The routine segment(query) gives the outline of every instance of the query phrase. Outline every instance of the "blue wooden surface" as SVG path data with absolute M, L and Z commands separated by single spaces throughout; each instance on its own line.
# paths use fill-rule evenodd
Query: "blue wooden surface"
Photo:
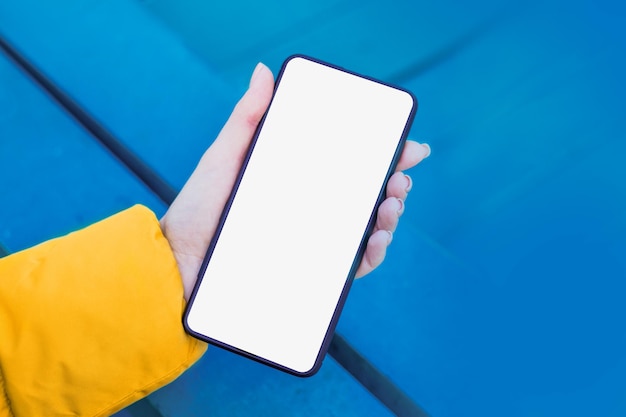
M 108 2 L 65 0 L 62 5 L 38 0 L 25 0 L 18 3 L 0 2 L 0 31 L 36 65 L 116 136 L 122 140 L 176 188 L 181 187 L 202 154 L 220 130 L 243 87 L 235 89 L 215 75 L 215 71 L 204 65 L 178 41 L 176 37 L 150 16 L 136 2 L 125 0 L 113 0 Z
M 0 193 L 2 200 L 0 207 L 0 242 L 11 251 L 17 251 L 92 223 L 137 203 L 148 205 L 158 213 L 164 213 L 161 203 L 102 148 L 62 110 L 7 59 L 4 55 L 0 53 Z
M 280 0 L 270 0 L 262 2 L 207 2 L 200 0 L 158 0 L 145 3 L 145 7 L 179 35 L 185 44 L 222 77 L 238 85 L 246 83 L 250 68 L 260 59 L 277 71 L 285 58 L 294 53 L 308 54 L 371 76 L 388 79 L 441 50 L 490 24 L 493 19 L 509 9 L 496 1 L 486 0 L 469 4 L 455 0 L 440 1 L 436 6 L 410 0 L 366 1 L 344 0 L 304 1 L 291 4 Z
M 391 413 L 331 359 L 327 356 L 320 371 L 313 377 L 304 379 L 291 376 L 222 350 L 212 347 L 193 368 L 173 383 L 150 396 L 150 401 L 165 416 L 246 416 L 250 415 L 283 417 L 316 416 L 347 416 L 352 417 L 369 416 L 392 417 Z
M 375 274 L 379 277 L 357 284 L 339 330 L 411 393 L 434 415 L 528 416 L 533 415 L 620 415 L 624 414 L 626 333 L 623 326 L 626 269 L 625 254 L 626 172 L 623 161 L 626 155 L 625 86 L 620 79 L 625 70 L 624 38 L 616 38 L 597 8 L 579 4 L 567 9 L 543 6 L 529 9 L 435 69 L 408 83 L 422 101 L 416 122 L 422 134 L 433 143 L 433 157 L 416 175 L 419 192 L 411 196 L 387 263 Z M 384 337 L 371 337 L 371 327 L 384 329 Z M 392 349 L 397 355 L 383 355 Z
M 625 82 L 626 64 L 625 5 L 609 1 L 544 2 L 502 5 L 485 1 L 468 4 L 452 0 L 434 3 L 331 0 L 285 5 L 277 1 L 214 4 L 192 0 L 81 2 L 67 0 L 64 7 L 31 0 L 18 3 L 0 2 L 0 29 L 46 72 L 176 186 L 180 184 L 220 127 L 258 59 L 276 68 L 284 56 L 296 52 L 310 53 L 368 74 L 400 82 L 414 91 L 421 103 L 412 134 L 433 144 L 433 157 L 411 173 L 416 184 L 385 265 L 368 278 L 355 284 L 338 329 L 433 416 L 518 416 L 579 415 L 620 416 L 626 413 L 626 332 L 624 328 L 626 277 L 626 166 Z M 132 200 L 151 197 L 94 144 L 59 152 L 84 134 L 13 69 L 0 63 L 0 170 L 5 196 L 1 236 L 31 236 L 17 247 L 93 220 Z M 319 375 L 310 380 L 296 380 L 214 348 L 187 374 L 149 399 L 165 415 L 385 415 L 385 410 L 329 359 Z M 1 94 L 15 84 L 21 108 Z M 63 195 L 71 196 L 63 206 L 52 184 L 65 183 Z M 57 148 L 39 138 L 52 131 Z M 93 201 L 92 187 L 111 199 Z

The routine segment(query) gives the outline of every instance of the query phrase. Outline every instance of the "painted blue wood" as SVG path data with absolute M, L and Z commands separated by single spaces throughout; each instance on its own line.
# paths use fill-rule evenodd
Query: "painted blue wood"
M 4 55 L 0 53 L 0 193 L 2 200 L 0 207 L 0 241 L 11 251 L 21 250 L 47 239 L 61 235 L 87 225 L 138 203 L 147 205 L 158 213 L 163 213 L 163 207 L 150 192 L 123 168 L 71 119 L 44 93 L 17 69 Z
M 317 2 L 309 1 L 290 4 L 277 0 L 258 2 L 207 2 L 200 0 L 157 0 L 143 3 L 145 7 L 176 32 L 191 49 L 222 76 L 237 85 L 245 84 L 251 67 L 260 59 L 277 72 L 286 57 L 295 53 L 309 54 L 355 71 L 382 78 L 392 77 L 482 27 L 509 8 L 496 1 L 486 0 L 470 3 L 448 0 L 434 4 L 404 0 L 379 1 L 327 0 Z
M 67 0 L 62 5 L 38 0 L 26 0 L 22 2 L 0 2 L 0 29 L 9 40 L 50 78 L 175 187 L 181 187 L 202 154 L 219 132 L 243 88 L 235 89 L 220 79 L 211 68 L 203 64 L 178 41 L 177 37 L 144 11 L 136 2 L 129 0 L 114 0 L 110 2 Z
M 151 402 L 167 417 L 208 415 L 221 416 L 247 416 L 251 415 L 284 417 L 341 415 L 351 417 L 369 416 L 392 417 L 391 413 L 331 359 L 327 357 L 320 371 L 315 376 L 308 378 L 294 377 L 215 347 L 210 347 L 203 358 L 180 378 L 149 397 Z
M 145 8 L 175 31 L 191 49 L 204 58 L 210 65 L 224 70 L 227 77 L 231 74 L 233 64 L 238 63 L 243 59 L 248 61 L 249 65 L 255 65 L 254 57 L 277 45 L 290 41 L 302 33 L 307 33 L 330 19 L 343 15 L 351 10 L 361 8 L 363 2 L 354 0 L 304 0 L 296 2 L 287 2 L 278 0 L 234 2 L 223 1 L 217 2 L 208 2 L 200 0 L 156 0 L 142 3 Z
M 434 416 L 625 415 L 626 331 L 623 326 L 626 307 L 622 300 L 626 285 L 626 185 L 625 85 L 622 80 L 626 67 L 625 9 L 606 3 L 550 4 L 528 9 L 433 70 L 406 83 L 421 100 L 414 131 L 432 143 L 433 155 L 421 168 L 413 171 L 415 187 L 385 265 L 370 278 L 356 283 L 338 329 L 378 366 L 383 369 Z

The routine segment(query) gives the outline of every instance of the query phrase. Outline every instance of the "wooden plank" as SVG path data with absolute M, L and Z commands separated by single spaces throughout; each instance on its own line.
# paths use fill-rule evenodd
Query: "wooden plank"
M 22 2 L 0 3 L 0 25 L 6 38 L 47 76 L 81 106 L 175 187 L 180 188 L 202 154 L 219 132 L 237 99 L 237 93 L 182 45 L 177 37 L 152 18 L 136 2 L 128 0 L 115 0 L 108 2 L 71 0 L 64 2 L 64 7 L 38 0 L 26 0 Z
M 341 1 L 331 6 L 330 2 L 308 3 L 285 9 L 283 2 L 247 3 L 248 8 L 232 2 L 222 2 L 216 14 L 213 5 L 198 6 L 200 2 L 193 0 L 182 2 L 160 0 L 144 5 L 176 31 L 197 54 L 220 71 L 223 76 L 238 85 L 244 84 L 250 67 L 260 59 L 277 71 L 285 57 L 295 53 L 305 53 L 369 75 L 384 78 L 391 77 L 492 21 L 494 16 L 506 9 L 496 2 L 484 1 L 465 4 L 461 2 L 450 0 L 435 4 L 405 0 L 377 1 Z
M 393 415 L 379 402 L 351 378 L 328 356 L 318 374 L 310 378 L 297 378 L 212 346 L 202 359 L 184 375 L 165 388 L 153 394 L 151 400 L 165 417 L 209 415 L 220 415 L 229 416 L 250 415 L 288 417 L 296 415 L 317 416 L 325 416 L 337 414 L 348 417 L 358 417 L 366 415 L 388 417 Z
M 140 158 L 111 133 L 98 121 L 65 92 L 61 89 L 4 39 L 0 37 L 0 48 L 13 62 L 17 67 L 43 90 L 83 128 L 106 149 L 164 203 L 168 205 L 174 201 L 177 191 Z
M 3 203 L 0 207 L 0 241 L 11 251 L 16 251 L 87 225 L 137 203 L 145 204 L 158 212 L 163 213 L 163 205 L 112 157 L 101 149 L 97 143 L 12 64 L 4 55 L 0 53 L 0 178 L 0 192 L 3 197 Z
M 199 0 L 157 0 L 143 3 L 143 6 L 183 38 L 186 45 L 206 59 L 210 63 L 221 69 L 244 57 L 249 58 L 261 53 L 275 44 L 285 42 L 299 33 L 306 32 L 321 22 L 362 6 L 363 1 L 347 0 L 307 0 L 296 2 L 286 2 L 278 0 L 237 2 L 207 2 Z M 253 66 L 257 61 L 252 61 Z

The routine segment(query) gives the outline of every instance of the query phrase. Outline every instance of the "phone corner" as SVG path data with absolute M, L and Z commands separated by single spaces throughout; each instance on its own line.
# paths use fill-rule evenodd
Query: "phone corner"
M 301 53 L 294 53 L 287 56 L 287 58 L 283 61 L 287 62 L 293 59 L 300 58 L 304 58 L 306 59 L 311 58 L 306 55 Z
M 409 90 L 405 90 L 409 95 L 411 98 L 413 105 L 413 112 L 415 113 L 417 110 L 419 106 L 419 102 L 417 98 L 413 92 Z
M 310 61 L 315 60 L 311 57 L 306 55 L 306 54 L 299 53 L 295 53 L 290 55 L 283 61 L 283 66 L 287 65 L 292 61 L 300 59 Z
M 411 114 L 411 116 L 415 114 L 418 108 L 419 103 L 417 98 L 415 94 L 410 90 L 406 88 L 398 86 L 394 86 L 396 89 L 404 93 L 407 98 L 407 101 L 410 102 Z
M 192 328 L 189 323 L 189 318 L 191 303 L 187 303 L 187 305 L 185 306 L 181 320 L 184 331 L 188 334 L 194 337 L 198 338 L 197 334 Z
M 323 361 L 321 360 L 317 360 L 310 369 L 306 371 L 302 371 L 290 370 L 291 374 L 300 378 L 308 378 L 313 376 L 317 374 L 321 368 Z

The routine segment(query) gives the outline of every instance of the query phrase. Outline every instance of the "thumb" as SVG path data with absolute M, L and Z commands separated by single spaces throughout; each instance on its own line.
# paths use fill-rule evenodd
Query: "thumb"
M 274 79 L 272 74 L 268 67 L 261 63 L 258 63 L 251 78 L 249 87 L 247 91 L 237 104 L 228 120 L 211 148 L 219 157 L 232 158 L 237 161 L 241 161 L 249 145 L 253 135 L 270 102 L 274 87 Z
M 218 137 L 204 154 L 195 170 L 162 219 L 161 225 L 176 258 L 182 278 L 187 300 L 194 284 L 205 252 L 216 229 L 220 215 L 229 196 L 245 155 L 258 124 L 267 108 L 273 94 L 274 80 L 271 72 L 264 64 L 258 64 L 251 79 L 249 88 L 237 105 Z
M 215 218 L 218 217 L 231 190 L 257 126 L 267 108 L 273 93 L 274 80 L 271 71 L 264 65 L 259 62 L 252 76 L 249 88 L 236 106 L 227 122 L 218 136 L 203 156 L 171 207 L 177 209 L 167 211 L 191 211 L 197 209 L 204 213 L 213 213 Z M 209 228 L 216 227 L 212 223 Z
M 260 62 L 256 67 L 251 78 L 249 88 L 236 105 L 231 115 L 218 136 L 202 157 L 192 176 L 183 190 L 189 185 L 193 188 L 205 188 L 210 191 L 216 203 L 222 207 L 233 185 L 258 124 L 266 110 L 272 97 L 274 86 L 274 79 L 270 69 Z M 196 181 L 202 181 L 203 185 L 196 184 Z

